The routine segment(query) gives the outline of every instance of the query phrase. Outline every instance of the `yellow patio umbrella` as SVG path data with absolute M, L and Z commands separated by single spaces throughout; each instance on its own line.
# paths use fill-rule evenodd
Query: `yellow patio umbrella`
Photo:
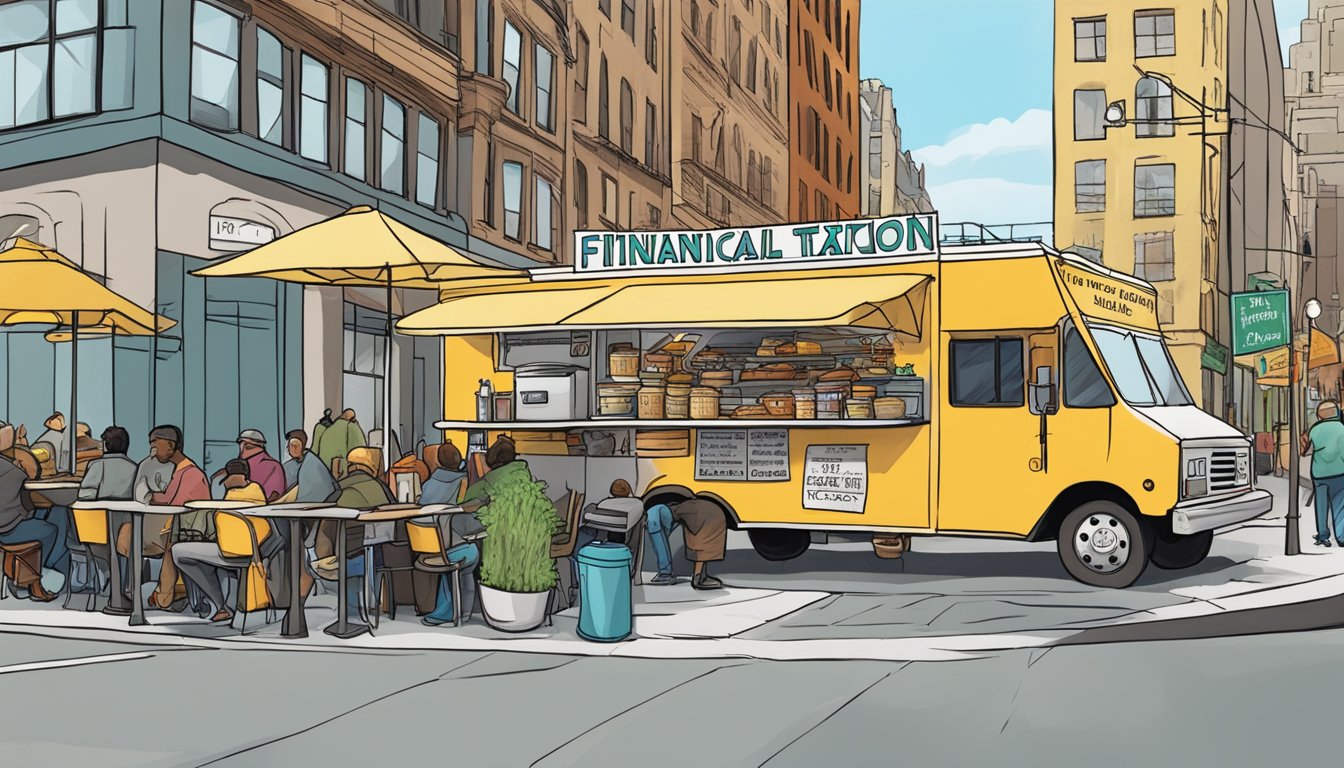
M 391 360 L 393 344 L 392 287 L 440 289 L 446 281 L 515 278 L 524 283 L 529 277 L 525 270 L 480 264 L 449 245 L 428 236 L 368 206 L 357 206 L 339 215 L 304 228 L 229 259 L 192 272 L 200 277 L 263 277 L 301 284 L 358 287 L 384 287 L 387 295 L 387 351 L 384 357 L 383 454 L 385 468 L 398 458 L 390 456 L 391 412 Z
M 0 252 L 0 326 L 33 323 L 66 326 L 68 330 L 47 334 L 50 341 L 62 340 L 65 333 L 72 343 L 71 368 L 72 379 L 69 429 L 71 445 L 75 444 L 78 392 L 78 342 L 81 331 L 88 329 L 90 333 L 128 335 L 153 335 L 172 327 L 174 323 L 145 309 L 101 284 L 55 250 L 23 238 L 17 238 L 13 246 Z

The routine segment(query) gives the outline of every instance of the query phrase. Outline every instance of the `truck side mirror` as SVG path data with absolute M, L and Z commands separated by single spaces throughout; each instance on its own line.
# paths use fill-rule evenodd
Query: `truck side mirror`
M 1035 369 L 1035 379 L 1029 386 L 1029 410 L 1034 415 L 1049 414 L 1055 412 L 1055 386 L 1052 381 L 1052 369 L 1048 366 L 1040 366 Z

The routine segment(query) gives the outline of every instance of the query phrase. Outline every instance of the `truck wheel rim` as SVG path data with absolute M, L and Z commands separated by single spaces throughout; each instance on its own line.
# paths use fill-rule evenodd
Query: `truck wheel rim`
M 1112 515 L 1102 513 L 1091 515 L 1083 520 L 1074 532 L 1073 545 L 1076 553 L 1085 567 L 1095 572 L 1105 574 L 1113 573 L 1124 567 L 1128 561 L 1132 547 L 1129 532 L 1123 523 Z

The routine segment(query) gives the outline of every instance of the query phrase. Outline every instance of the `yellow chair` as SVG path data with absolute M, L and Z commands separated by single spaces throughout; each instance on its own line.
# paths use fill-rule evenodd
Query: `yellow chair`
M 436 521 L 432 519 L 408 519 L 406 526 L 410 549 L 416 555 L 414 566 L 416 570 L 433 574 L 450 574 L 453 603 L 453 622 L 455 627 L 461 626 L 462 606 L 460 583 L 460 574 L 462 563 L 450 561 L 447 555 L 447 548 Z
M 77 540 L 85 546 L 86 566 L 90 575 L 90 587 L 85 593 L 87 597 L 85 611 L 92 611 L 101 589 L 98 584 L 99 579 L 95 556 L 90 548 L 91 545 L 108 546 L 109 558 L 111 550 L 106 510 L 96 509 L 77 509 L 71 508 L 70 513 Z M 68 590 L 63 607 L 68 609 L 73 590 Z M 109 560 L 109 569 L 113 565 Z
M 218 545 L 223 556 L 234 561 L 228 567 L 235 572 L 238 582 L 236 602 L 236 611 L 242 614 L 241 635 L 245 633 L 247 612 L 266 609 L 267 623 L 274 622 L 274 605 L 266 581 L 266 571 L 260 555 L 259 544 L 271 534 L 270 522 L 261 518 L 249 518 L 229 510 L 216 510 L 215 515 L 215 525 Z

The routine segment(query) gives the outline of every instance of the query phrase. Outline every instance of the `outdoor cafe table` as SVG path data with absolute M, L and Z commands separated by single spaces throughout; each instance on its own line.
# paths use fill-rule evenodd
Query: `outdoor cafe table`
M 79 478 L 69 477 L 44 480 L 33 480 L 25 481 L 23 485 L 24 489 L 30 492 L 39 494 L 54 505 L 68 507 L 72 506 L 77 499 L 81 483 Z
M 169 505 L 150 505 L 131 500 L 92 500 L 75 502 L 72 508 L 106 510 L 109 542 L 110 602 L 103 612 L 115 615 L 125 615 L 119 568 L 116 563 L 116 531 L 113 520 L 113 513 L 129 514 L 132 518 L 130 552 L 131 565 L 130 570 L 133 585 L 129 624 L 133 626 L 145 625 L 142 590 L 143 584 L 143 521 L 146 514 L 171 516 L 175 527 L 177 517 L 190 511 L 189 507 Z
M 366 623 L 349 621 L 346 595 L 348 581 L 346 529 L 349 522 L 370 523 L 399 521 L 428 516 L 453 515 L 475 510 L 480 504 L 461 506 L 441 504 L 419 505 L 389 505 L 372 509 L 343 508 L 325 504 L 294 503 L 251 507 L 239 510 L 241 515 L 291 520 L 289 553 L 291 601 L 282 623 L 281 637 L 300 638 L 307 636 L 304 599 L 300 585 L 300 574 L 304 566 L 302 558 L 302 537 L 295 535 L 294 522 L 307 519 L 334 520 L 338 523 L 337 544 L 338 582 L 337 621 L 323 629 L 326 634 L 343 639 L 350 639 L 371 630 Z M 370 564 L 365 562 L 365 578 L 369 578 Z

